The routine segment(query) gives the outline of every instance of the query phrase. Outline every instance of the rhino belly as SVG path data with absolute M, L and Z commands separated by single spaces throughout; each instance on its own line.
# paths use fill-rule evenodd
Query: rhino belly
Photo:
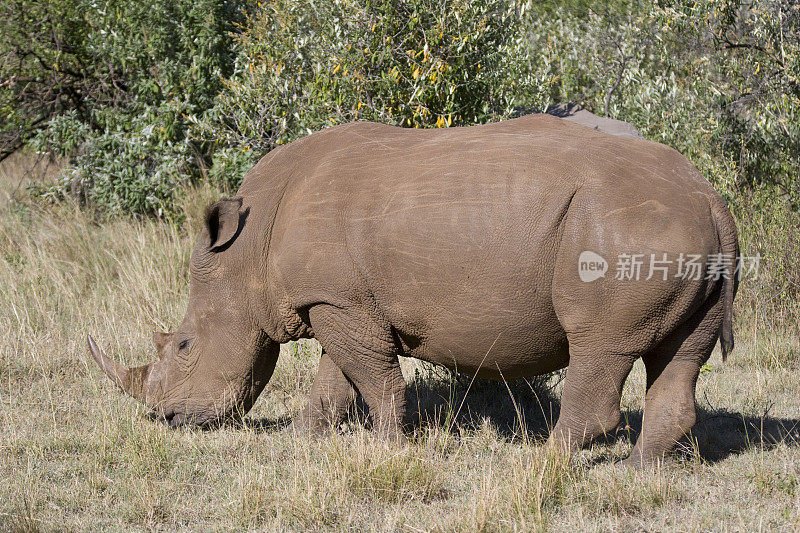
M 422 338 L 403 333 L 399 334 L 405 355 L 448 367 L 452 370 L 491 379 L 514 379 L 545 374 L 567 366 L 569 358 L 566 337 L 557 325 L 541 323 L 515 329 L 480 328 L 459 330 L 459 328 L 433 328 Z
M 521 292 L 517 286 L 508 286 L 506 292 L 496 285 L 489 284 L 468 290 L 451 292 L 450 297 L 426 298 L 424 292 L 417 293 L 416 305 L 405 309 L 394 308 L 387 310 L 403 349 L 404 355 L 442 365 L 454 370 L 494 379 L 513 379 L 543 374 L 565 367 L 568 362 L 568 347 L 566 337 L 548 298 L 534 288 Z

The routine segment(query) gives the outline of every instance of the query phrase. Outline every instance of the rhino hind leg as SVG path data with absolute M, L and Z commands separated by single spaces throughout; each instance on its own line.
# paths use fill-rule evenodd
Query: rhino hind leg
M 293 429 L 299 433 L 309 433 L 313 436 L 321 436 L 336 428 L 345 421 L 356 398 L 356 391 L 352 384 L 327 354 L 323 351 L 310 394 L 308 404 L 292 423 Z
M 577 450 L 596 438 L 616 429 L 620 420 L 620 399 L 623 386 L 636 358 L 635 356 L 612 354 L 604 355 L 575 353 L 580 350 L 571 347 L 569 364 L 562 394 L 560 415 L 548 441 L 570 452 Z
M 374 429 L 387 440 L 400 443 L 406 442 L 405 430 L 406 408 L 406 385 L 399 363 L 399 351 L 388 325 L 381 324 L 367 313 L 356 309 L 343 309 L 326 305 L 318 305 L 309 310 L 309 319 L 315 335 L 333 364 L 357 390 L 367 404 Z
M 686 360 L 674 359 L 661 368 L 646 394 L 645 407 L 642 431 L 630 456 L 621 463 L 637 470 L 664 460 L 665 456 L 672 450 L 677 442 L 692 429 L 696 420 L 695 395 L 695 386 L 701 365 Z M 648 382 L 650 379 L 651 367 L 648 367 Z
M 623 464 L 638 469 L 661 461 L 674 447 L 677 442 L 692 429 L 696 420 L 695 392 L 697 380 L 701 367 L 709 358 L 716 344 L 723 318 L 723 302 L 718 290 L 714 296 L 705 303 L 702 308 L 654 349 L 643 356 L 647 377 L 647 388 L 642 431 L 630 456 Z

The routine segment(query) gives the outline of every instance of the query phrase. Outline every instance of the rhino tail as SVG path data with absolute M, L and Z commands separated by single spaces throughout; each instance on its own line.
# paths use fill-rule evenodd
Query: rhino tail
M 712 201 L 711 208 L 721 247 L 721 252 L 726 259 L 726 264 L 731 265 L 727 274 L 722 279 L 723 317 L 719 335 L 723 361 L 727 359 L 728 354 L 734 349 L 733 322 L 733 305 L 739 282 L 739 272 L 737 268 L 739 256 L 738 234 L 735 221 L 730 211 L 720 196 L 716 196 Z
M 720 339 L 723 363 L 726 360 L 728 355 L 733 349 L 735 344 L 734 339 L 732 323 L 732 314 L 733 302 L 737 283 L 735 277 L 731 277 L 731 279 L 725 279 L 723 283 L 723 293 L 724 303 L 723 320 L 720 333 Z

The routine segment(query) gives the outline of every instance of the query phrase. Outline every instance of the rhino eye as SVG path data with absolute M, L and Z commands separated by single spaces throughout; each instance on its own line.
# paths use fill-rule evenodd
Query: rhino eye
M 179 343 L 178 348 L 180 350 L 184 350 L 189 344 L 189 339 L 184 339 Z

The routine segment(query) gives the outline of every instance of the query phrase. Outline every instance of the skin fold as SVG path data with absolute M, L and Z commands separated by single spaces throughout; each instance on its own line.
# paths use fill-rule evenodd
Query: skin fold
M 721 255 L 734 265 L 739 251 L 735 224 L 722 199 L 685 158 L 667 146 L 643 140 L 614 136 L 546 115 L 532 115 L 489 125 L 437 130 L 411 130 L 364 122 L 333 127 L 269 152 L 247 175 L 236 197 L 212 204 L 192 258 L 189 306 L 182 324 L 172 333 L 154 335 L 159 361 L 129 370 L 111 360 L 90 340 L 92 354 L 116 383 L 173 425 L 208 424 L 247 412 L 273 373 L 280 343 L 314 336 L 324 348 L 308 405 L 293 423 L 294 429 L 320 434 L 342 422 L 357 394 L 368 404 L 375 429 L 390 440 L 404 440 L 407 392 L 397 356 L 405 355 L 495 380 L 529 377 L 567 367 L 560 417 L 550 437 L 551 443 L 573 450 L 618 426 L 621 388 L 636 358 L 643 358 L 648 375 L 643 431 L 628 462 L 638 467 L 662 458 L 695 423 L 695 385 L 699 371 L 720 338 L 725 356 L 732 349 L 731 314 L 736 279 L 693 279 L 649 274 L 644 266 L 640 280 L 616 280 L 614 266 L 620 254 Z M 589 250 L 609 262 L 605 275 L 588 282 L 579 277 L 579 256 Z

